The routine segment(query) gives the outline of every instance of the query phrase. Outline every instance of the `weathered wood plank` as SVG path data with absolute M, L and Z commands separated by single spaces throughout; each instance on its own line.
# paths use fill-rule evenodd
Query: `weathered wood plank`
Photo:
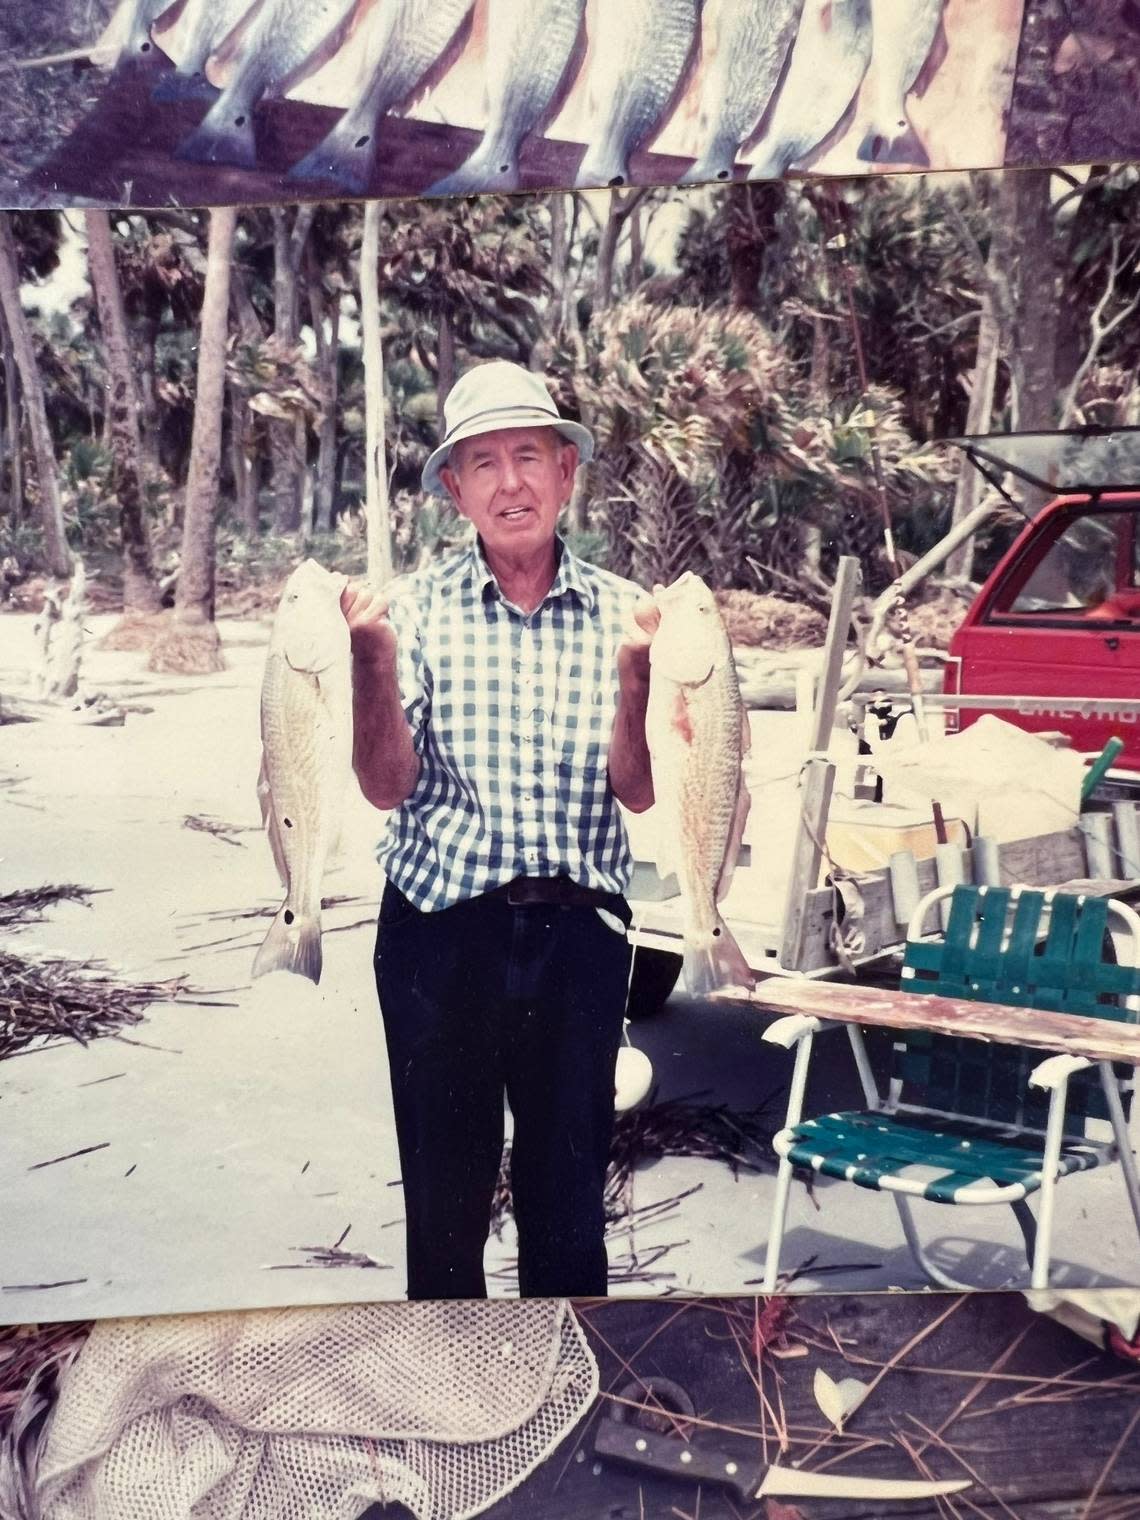
M 1002 885 L 1025 885 L 1089 891 L 1084 836 L 1079 827 L 1026 839 L 1001 843 L 998 848 L 1000 874 Z M 865 958 L 901 943 L 902 935 L 895 917 L 887 868 L 862 874 L 857 881 L 864 901 Z M 829 943 L 830 927 L 834 912 L 833 893 L 826 887 L 809 890 L 803 912 L 804 925 L 800 960 L 788 969 L 811 971 L 837 964 Z M 918 860 L 919 896 L 933 890 L 937 883 L 934 860 Z M 1121 891 L 1131 888 L 1132 882 L 1119 883 Z
M 255 116 L 258 167 L 252 170 L 184 162 L 172 156 L 179 143 L 199 124 L 208 104 L 191 102 L 152 103 L 150 91 L 170 66 L 154 62 L 112 78 L 97 106 L 50 158 L 29 176 L 29 185 L 57 197 L 118 206 L 250 205 L 338 196 L 344 193 L 325 183 L 296 184 L 285 179 L 288 169 L 318 144 L 343 113 L 327 107 L 289 100 L 262 101 Z M 482 138 L 478 131 L 391 115 L 384 118 L 384 146 L 367 189 L 366 198 L 415 195 L 458 167 Z M 520 189 L 535 190 L 573 183 L 585 145 L 537 137 L 523 145 L 520 167 Z M 630 161 L 633 183 L 675 183 L 691 161 L 638 150 Z
M 1110 1020 L 1063 1014 L 996 1003 L 974 1002 L 925 993 L 915 993 L 806 979 L 772 978 L 761 983 L 751 994 L 730 989 L 712 995 L 721 1000 L 747 1003 L 759 1011 L 774 1014 L 804 1014 L 869 1026 L 929 1031 L 1082 1056 L 1092 1059 L 1140 1063 L 1140 1026 Z
M 819 879 L 822 856 L 822 847 L 836 772 L 834 763 L 814 755 L 805 765 L 801 791 L 801 820 L 788 878 L 781 943 L 780 962 L 786 969 L 804 969 L 803 953 L 809 891 Z
M 854 600 L 861 576 L 859 562 L 853 555 L 840 558 L 823 655 L 823 664 L 809 738 L 809 755 L 801 786 L 801 820 L 787 886 L 779 962 L 787 969 L 801 969 L 804 944 L 805 896 L 818 882 L 836 767 L 825 756 L 833 731 L 845 649 L 850 629 Z
M 1084 835 L 1078 827 L 1067 830 L 1003 843 L 999 847 L 999 859 L 1002 884 L 1047 885 L 1087 875 Z

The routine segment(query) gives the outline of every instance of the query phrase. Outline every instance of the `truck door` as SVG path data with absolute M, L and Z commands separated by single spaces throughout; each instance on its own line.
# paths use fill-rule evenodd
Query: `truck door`
M 1136 715 L 1125 709 L 1100 715 L 1082 707 L 1082 700 L 1119 698 L 1135 702 L 1140 696 L 1140 494 L 1117 494 L 1056 500 L 1028 525 L 986 583 L 952 643 L 948 689 L 967 694 L 1058 699 L 1043 711 L 1011 710 L 980 704 L 960 712 L 963 728 L 989 710 L 1028 730 L 1066 732 L 1076 750 L 1099 751 L 1114 733 L 1126 742 L 1120 765 L 1140 768 L 1140 738 Z

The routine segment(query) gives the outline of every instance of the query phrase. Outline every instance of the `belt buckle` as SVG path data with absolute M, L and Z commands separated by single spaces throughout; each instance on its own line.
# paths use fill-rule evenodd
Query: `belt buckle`
M 509 906 L 526 906 L 529 900 L 526 893 L 527 878 L 518 876 L 506 884 L 506 899 Z

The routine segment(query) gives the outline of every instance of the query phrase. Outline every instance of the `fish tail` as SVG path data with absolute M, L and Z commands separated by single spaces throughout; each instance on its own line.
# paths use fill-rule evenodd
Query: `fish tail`
M 588 150 L 576 176 L 575 185 L 580 188 L 603 187 L 619 188 L 627 184 L 629 179 L 628 157 L 617 142 L 605 141 Z
M 460 195 L 491 191 L 519 190 L 519 145 L 500 139 L 478 147 L 455 171 L 433 184 L 426 193 L 430 195 Z
M 315 984 L 319 983 L 322 967 L 321 925 L 319 915 L 297 916 L 286 902 L 278 912 L 255 958 L 251 976 L 255 978 L 276 970 L 287 970 L 308 978 Z
M 728 182 L 734 178 L 734 168 L 739 145 L 728 138 L 716 140 L 680 179 L 680 183 Z
M 253 113 L 250 105 L 227 102 L 224 94 L 209 111 L 199 127 L 179 144 L 174 154 L 177 159 L 192 162 L 225 164 L 248 168 L 256 168 L 256 152 L 253 128 Z
M 919 167 L 929 167 L 929 155 L 914 129 L 907 120 L 899 128 L 893 124 L 889 128 L 874 124 L 867 131 L 859 147 L 857 155 L 860 160 L 873 163 L 913 165 Z
M 747 177 L 749 181 L 768 180 L 781 178 L 794 158 L 796 149 L 793 144 L 777 143 L 766 150 L 762 147 L 759 155 L 750 165 Z
M 352 194 L 365 194 L 370 181 L 376 153 L 377 125 L 350 120 L 345 116 L 313 149 L 290 168 L 285 178 L 291 182 L 327 181 Z
M 203 70 L 199 69 L 192 72 L 174 71 L 164 75 L 157 83 L 151 93 L 151 99 L 156 103 L 176 103 L 186 101 L 215 101 L 219 95 L 219 90 L 209 82 Z
M 691 997 L 703 997 L 725 986 L 752 988 L 754 984 L 753 974 L 737 942 L 719 914 L 712 935 L 685 938 L 682 975 L 686 990 Z
M 203 72 L 185 73 L 176 71 L 166 75 L 157 83 L 152 91 L 151 98 L 155 103 L 212 102 L 218 98 L 220 91 L 210 83 Z

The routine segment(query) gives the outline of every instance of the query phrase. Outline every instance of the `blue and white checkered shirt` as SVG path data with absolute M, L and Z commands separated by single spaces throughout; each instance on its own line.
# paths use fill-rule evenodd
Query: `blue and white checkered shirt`
M 420 910 L 435 911 L 488 891 L 519 876 L 566 876 L 579 885 L 620 893 L 628 887 L 631 863 L 625 828 L 608 780 L 607 760 L 618 695 L 616 649 L 627 635 L 640 587 L 577 558 L 560 539 L 557 577 L 542 604 L 530 615 L 505 600 L 473 533 L 469 544 L 390 587 L 390 616 L 398 638 L 398 680 L 421 768 L 414 794 L 392 813 L 378 857 L 386 875 Z

